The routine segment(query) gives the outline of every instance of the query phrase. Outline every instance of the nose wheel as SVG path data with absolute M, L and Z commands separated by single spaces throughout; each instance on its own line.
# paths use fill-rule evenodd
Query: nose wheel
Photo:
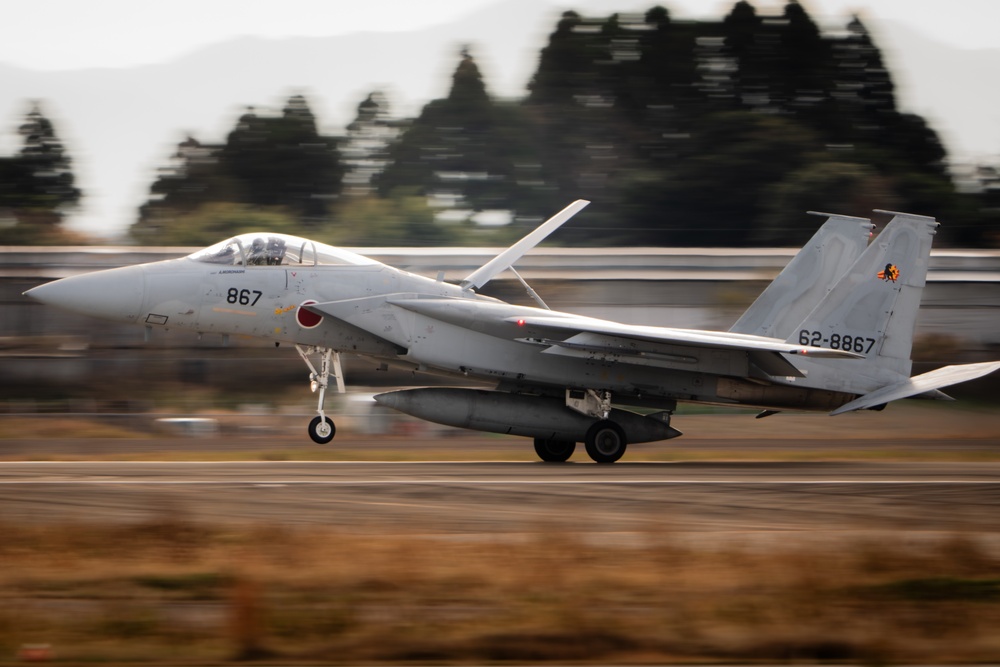
M 336 431 L 335 425 L 329 417 L 323 416 L 316 416 L 310 423 L 308 427 L 309 434 L 313 441 L 319 444 L 327 444 L 334 438 Z
M 307 347 L 296 345 L 296 349 L 310 370 L 310 387 L 313 392 L 318 391 L 317 416 L 309 424 L 308 431 L 312 440 L 319 444 L 327 444 L 334 438 L 336 431 L 335 423 L 325 414 L 324 407 L 326 392 L 331 374 L 336 381 L 338 393 L 345 393 L 345 388 L 339 353 L 329 348 Z M 314 354 L 319 354 L 319 371 L 309 357 Z

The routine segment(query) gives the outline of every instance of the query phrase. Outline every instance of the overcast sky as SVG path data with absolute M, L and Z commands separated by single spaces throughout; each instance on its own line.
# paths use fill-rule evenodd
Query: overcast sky
M 41 70 L 75 69 L 93 67 L 124 67 L 161 62 L 233 36 L 250 35 L 265 37 L 326 36 L 362 31 L 388 31 L 409 30 L 444 22 L 470 14 L 499 0 L 170 0 L 164 3 L 136 0 L 7 0 L 0 11 L 0 62 Z M 944 43 L 966 48 L 995 48 L 1000 46 L 1000 0 L 801 0 L 813 17 L 842 18 L 854 13 L 902 22 Z M 633 0 L 539 0 L 555 6 L 602 13 L 663 5 L 679 18 L 720 17 L 729 11 L 735 0 L 670 0 L 637 2 Z M 760 12 L 768 12 L 785 5 L 784 0 L 751 0 Z

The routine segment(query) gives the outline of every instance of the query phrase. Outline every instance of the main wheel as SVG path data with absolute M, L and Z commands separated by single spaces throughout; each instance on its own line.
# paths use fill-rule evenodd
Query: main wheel
M 585 441 L 586 450 L 589 456 L 597 463 L 613 463 L 622 457 L 626 449 L 626 439 L 624 431 L 615 422 L 604 420 L 596 423 L 588 430 Z
M 334 423 L 329 417 L 322 418 L 317 415 L 310 423 L 308 427 L 309 434 L 313 441 L 319 444 L 327 444 L 335 437 L 336 430 Z
M 574 451 L 576 446 L 576 442 L 551 439 L 535 438 L 534 443 L 535 452 L 543 462 L 565 462 L 570 458 Z

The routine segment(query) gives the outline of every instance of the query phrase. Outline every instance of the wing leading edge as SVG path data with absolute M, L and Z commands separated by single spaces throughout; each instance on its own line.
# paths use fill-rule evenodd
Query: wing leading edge
M 748 351 L 763 351 L 794 355 L 806 355 L 819 358 L 858 359 L 864 357 L 859 354 L 842 350 L 790 344 L 777 339 L 745 334 L 632 325 L 585 317 L 515 316 L 504 320 L 522 326 L 530 326 L 567 332 L 604 334 L 642 341 Z M 613 352 L 615 348 L 609 347 L 608 351 Z

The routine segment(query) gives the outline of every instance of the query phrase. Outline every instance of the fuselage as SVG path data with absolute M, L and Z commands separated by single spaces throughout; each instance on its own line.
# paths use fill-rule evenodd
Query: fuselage
M 502 302 L 461 287 L 394 268 L 356 254 L 295 237 L 263 233 L 244 235 L 186 257 L 83 275 L 32 290 L 32 297 L 87 314 L 158 328 L 180 328 L 206 333 L 249 336 L 276 342 L 326 348 L 426 370 L 492 382 L 514 391 L 559 393 L 568 388 L 595 388 L 613 393 L 618 403 L 670 407 L 677 400 L 770 407 L 831 410 L 854 397 L 850 394 L 797 385 L 791 377 L 786 384 L 747 380 L 754 373 L 745 351 L 651 344 L 626 359 L 605 349 L 593 352 L 584 344 L 565 343 L 556 351 L 549 345 L 552 332 L 523 324 L 518 318 L 544 313 L 548 318 L 572 315 Z

